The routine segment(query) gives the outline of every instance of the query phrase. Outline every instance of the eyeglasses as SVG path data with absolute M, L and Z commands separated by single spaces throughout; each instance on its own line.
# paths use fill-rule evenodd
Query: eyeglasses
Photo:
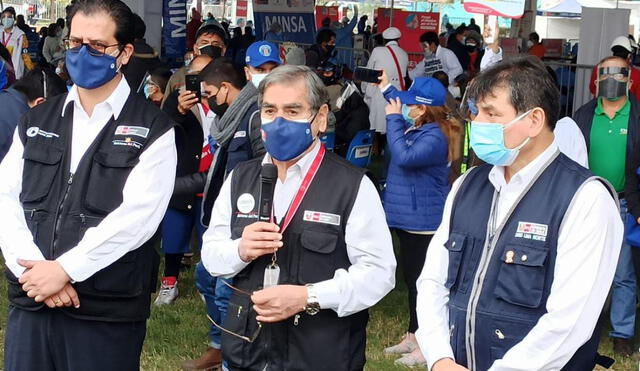
M 256 340 L 260 333 L 262 326 L 260 322 L 256 321 L 257 327 L 255 331 L 251 337 L 240 335 L 223 327 L 217 323 L 207 314 L 207 318 L 211 321 L 212 324 L 222 331 L 230 335 L 234 336 L 243 340 L 247 342 L 252 343 Z M 223 280 L 222 282 L 227 286 L 236 292 L 243 295 L 250 297 L 252 294 L 246 291 L 237 288 L 231 285 Z M 239 310 L 238 315 L 241 314 Z M 230 315 L 229 313 L 226 315 Z
M 79 52 L 82 46 L 86 44 L 89 54 L 95 56 L 103 56 L 107 54 L 106 50 L 111 47 L 119 46 L 122 45 L 118 43 L 110 45 L 106 45 L 100 42 L 96 41 L 91 41 L 88 43 L 83 43 L 81 38 L 70 37 L 64 40 L 65 47 L 67 51 L 75 53 Z

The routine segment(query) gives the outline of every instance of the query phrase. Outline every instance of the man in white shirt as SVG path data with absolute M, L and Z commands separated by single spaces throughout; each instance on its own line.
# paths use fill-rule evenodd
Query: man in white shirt
M 401 37 L 401 31 L 394 27 L 390 27 L 383 32 L 383 38 L 385 41 L 385 46 L 376 47 L 372 52 L 366 67 L 370 69 L 381 70 L 385 70 L 389 78 L 389 82 L 400 90 L 404 90 L 408 89 L 403 82 L 407 72 L 408 60 L 408 54 L 399 46 L 398 41 Z M 363 83 L 364 99 L 370 110 L 369 119 L 372 129 L 382 134 L 386 134 L 386 114 L 384 108 L 387 104 L 377 84 Z
M 328 94 L 320 78 L 309 67 L 285 65 L 273 70 L 260 84 L 258 101 L 261 108 L 263 139 L 268 154 L 264 157 L 239 164 L 227 178 L 214 205 L 210 226 L 203 238 L 202 261 L 213 276 L 233 277 L 235 285 L 224 324 L 215 323 L 223 329 L 222 344 L 223 356 L 231 370 L 278 370 L 287 369 L 310 370 L 321 368 L 331 370 L 362 370 L 365 363 L 367 309 L 376 303 L 394 287 L 395 265 L 391 239 L 377 190 L 363 171 L 350 165 L 338 156 L 325 150 L 317 137 L 327 128 Z M 261 193 L 261 171 L 264 177 L 269 170 L 276 177 L 273 201 L 272 222 L 257 221 L 263 213 L 262 200 L 271 197 Z
M 413 81 L 418 77 L 432 77 L 433 73 L 440 71 L 444 71 L 449 77 L 450 86 L 453 86 L 455 79 L 464 72 L 462 67 L 455 54 L 450 50 L 439 45 L 439 36 L 434 32 L 430 31 L 425 33 L 420 36 L 420 41 L 425 53 L 425 58 L 412 70 L 408 74 Z
M 12 145 L 0 168 L 0 243 L 8 271 L 10 309 L 7 321 L 4 363 L 4 370 L 138 370 L 149 312 L 151 291 L 155 288 L 158 257 L 152 244 L 146 243 L 155 232 L 167 207 L 175 179 L 176 155 L 173 126 L 165 115 L 153 104 L 131 90 L 119 69 L 128 62 L 133 52 L 132 12 L 121 0 L 85 0 L 75 2 L 69 10 L 70 28 L 70 47 L 66 55 L 66 65 L 74 85 L 68 94 L 52 98 L 28 112 L 19 123 Z
M 613 279 L 623 236 L 623 225 L 618 215 L 616 195 L 609 184 L 559 152 L 552 131 L 559 114 L 558 91 L 543 65 L 531 56 L 503 62 L 479 75 L 468 93 L 477 101 L 478 114 L 471 125 L 471 143 L 476 155 L 489 164 L 471 170 L 455 182 L 445 205 L 443 221 L 430 244 L 424 269 L 418 281 L 418 341 L 432 371 L 469 370 L 591 370 L 596 364 L 599 333 L 596 325 Z

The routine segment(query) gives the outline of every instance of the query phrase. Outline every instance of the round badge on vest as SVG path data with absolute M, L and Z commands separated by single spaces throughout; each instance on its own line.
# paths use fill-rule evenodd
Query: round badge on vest
M 39 132 L 39 128 L 37 127 L 31 127 L 27 129 L 26 134 L 29 137 L 35 137 L 38 133 Z
M 254 209 L 255 205 L 255 200 L 252 194 L 248 193 L 243 193 L 237 200 L 237 208 L 241 213 L 246 214 L 250 213 Z

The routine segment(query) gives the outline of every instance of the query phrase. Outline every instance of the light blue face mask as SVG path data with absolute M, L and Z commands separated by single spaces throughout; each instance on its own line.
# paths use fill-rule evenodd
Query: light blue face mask
M 479 158 L 487 163 L 497 166 L 509 166 L 514 162 L 522 148 L 529 142 L 530 138 L 526 138 L 520 145 L 512 149 L 506 147 L 504 141 L 504 130 L 515 124 L 528 115 L 533 110 L 529 110 L 508 123 L 503 125 L 499 123 L 488 123 L 472 121 L 470 133 L 470 143 L 474 152 Z
M 416 121 L 415 118 L 410 117 L 410 113 L 411 109 L 408 105 L 404 104 L 402 104 L 402 113 L 403 117 L 407 123 L 407 128 L 415 126 Z

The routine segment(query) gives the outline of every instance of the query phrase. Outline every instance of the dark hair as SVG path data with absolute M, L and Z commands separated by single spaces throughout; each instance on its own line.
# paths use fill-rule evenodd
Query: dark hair
M 477 76 L 469 88 L 469 97 L 478 101 L 489 95 L 493 95 L 497 88 L 505 88 L 510 96 L 510 102 L 517 112 L 521 114 L 535 107 L 540 107 L 544 110 L 548 127 L 553 131 L 559 117 L 560 109 L 559 105 L 560 93 L 558 88 L 540 60 L 533 56 L 528 55 L 511 58 L 495 65 Z
M 226 30 L 221 24 L 217 25 L 209 20 L 209 24 L 205 23 L 199 28 L 196 34 L 196 42 L 199 37 L 205 34 L 217 35 L 221 38 L 226 45 L 228 42 L 228 35 Z
M 199 74 L 201 80 L 210 85 L 213 85 L 219 87 L 222 82 L 227 82 L 238 89 L 242 89 L 247 83 L 245 74 L 243 69 L 241 69 L 234 65 L 232 61 L 226 58 L 218 58 L 206 66 Z
M 59 30 L 59 25 L 56 23 L 51 23 L 48 28 L 47 32 L 47 36 L 52 37 L 56 37 Z
M 45 97 L 44 91 L 43 74 L 46 75 L 46 85 L 47 89 L 46 94 L 47 100 L 57 95 L 67 92 L 66 84 L 61 78 L 51 71 L 44 70 L 38 67 L 26 73 L 23 77 L 16 81 L 12 87 L 26 96 L 29 101 L 33 101 L 38 98 Z
M 7 6 L 2 12 L 3 15 L 6 12 L 10 12 L 8 13 L 12 14 L 13 18 L 16 18 L 16 12 L 14 7 L 10 6 Z
M 11 64 L 12 56 L 11 54 L 5 46 L 1 43 L 0 44 L 0 58 L 4 59 L 7 63 Z
M 58 18 L 56 21 L 56 23 L 62 30 L 65 26 L 65 19 L 63 18 Z
M 329 17 L 324 17 L 326 18 L 322 19 L 321 24 L 323 27 L 329 27 L 331 23 L 331 18 Z
M 165 67 L 158 67 L 151 71 L 150 75 L 153 82 L 159 86 L 161 92 L 164 92 L 167 84 L 172 75 L 171 70 Z
M 445 88 L 446 90 L 449 86 L 449 79 L 447 74 L 443 71 L 437 71 L 431 76 L 441 82 L 442 84 Z
M 463 24 L 456 28 L 455 33 L 460 35 L 467 31 L 467 27 Z
M 538 43 L 540 41 L 540 37 L 539 36 L 536 32 L 533 32 L 529 34 L 529 39 L 530 39 L 536 43 Z
M 146 25 L 144 21 L 138 14 L 134 13 L 133 12 L 132 18 L 133 16 L 134 28 L 134 39 L 144 39 L 146 32 Z
M 43 26 L 38 33 L 40 36 L 45 37 L 48 35 L 48 28 L 47 26 Z
M 439 38 L 437 33 L 432 31 L 430 31 L 423 33 L 420 37 L 420 41 L 421 43 L 425 43 L 425 42 L 430 44 L 434 42 L 437 47 L 439 44 Z
M 323 42 L 328 42 L 330 41 L 332 37 L 336 37 L 336 33 L 333 31 L 329 29 L 326 29 L 319 31 L 316 37 L 316 42 L 317 44 L 321 44 Z
M 624 59 L 627 59 L 630 53 L 627 49 L 621 46 L 617 45 L 611 48 L 612 54 L 612 56 Z
M 114 37 L 123 48 L 126 44 L 133 44 L 134 38 L 134 27 L 133 14 L 130 8 L 120 0 L 75 0 L 68 10 L 67 17 L 67 21 L 70 30 L 75 15 L 79 12 L 88 15 L 102 12 L 110 16 L 116 25 L 116 31 Z

